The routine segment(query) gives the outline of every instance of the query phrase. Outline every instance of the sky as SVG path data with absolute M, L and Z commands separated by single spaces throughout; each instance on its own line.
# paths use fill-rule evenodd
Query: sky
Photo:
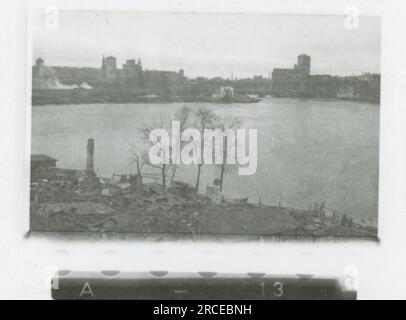
M 41 12 L 36 12 L 33 17 L 32 29 L 33 35 L 33 60 L 41 56 L 48 66 L 100 67 L 103 55 L 117 57 L 119 68 L 127 59 L 140 58 L 144 69 L 177 71 L 183 68 L 187 77 L 226 77 L 242 78 L 257 75 L 267 76 L 274 68 L 292 68 L 299 54 L 305 53 L 311 56 L 311 74 L 351 75 L 366 72 L 380 72 L 380 19 L 376 17 L 360 17 L 358 29 L 346 29 L 345 24 L 346 16 L 316 16 L 249 14 L 150 13 L 114 12 L 64 11 L 59 13 L 59 21 L 58 28 L 46 28 L 46 16 Z

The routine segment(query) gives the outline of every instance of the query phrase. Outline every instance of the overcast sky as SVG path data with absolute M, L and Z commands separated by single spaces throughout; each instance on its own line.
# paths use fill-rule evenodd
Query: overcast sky
M 34 15 L 33 24 L 33 58 L 42 57 L 47 65 L 100 67 L 103 54 L 117 56 L 119 68 L 128 59 L 141 58 L 144 69 L 177 70 L 183 68 L 187 77 L 205 76 L 210 77 L 218 76 L 230 77 L 231 73 L 238 78 L 259 75 L 265 76 L 275 68 L 292 68 L 298 54 L 305 53 L 311 56 L 311 73 L 344 75 L 380 71 L 380 19 L 373 17 L 362 17 L 360 21 L 358 30 L 349 30 L 344 27 L 345 16 L 304 16 L 229 14 L 178 14 L 111 12 L 71 12 L 59 12 L 59 29 L 46 29 L 44 22 L 44 15 L 40 12 Z

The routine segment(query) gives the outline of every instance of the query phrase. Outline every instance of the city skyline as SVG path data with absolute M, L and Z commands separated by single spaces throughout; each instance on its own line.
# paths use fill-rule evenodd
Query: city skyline
M 346 30 L 344 26 L 344 16 L 329 16 L 241 15 L 235 14 L 224 14 L 220 15 L 198 14 L 126 13 L 120 13 L 118 22 L 118 13 L 94 12 L 60 12 L 58 29 L 46 29 L 41 20 L 45 17 L 38 11 L 34 16 L 33 53 L 33 62 L 39 57 L 43 58 L 47 66 L 67 66 L 100 68 L 102 56 L 117 56 L 117 67 L 121 68 L 127 59 L 141 59 L 144 69 L 176 71 L 183 68 L 187 77 L 208 77 L 239 78 L 245 78 L 260 75 L 266 78 L 273 68 L 290 68 L 297 55 L 303 53 L 312 56 L 312 74 L 353 75 L 365 72 L 380 73 L 379 53 L 380 37 L 380 27 L 379 18 L 371 17 L 360 17 L 360 28 L 356 30 Z M 193 30 L 185 30 L 185 26 L 194 25 Z M 219 31 L 214 34 L 209 33 L 214 28 Z M 97 43 L 88 40 L 97 37 Z M 169 31 L 167 25 L 172 25 Z

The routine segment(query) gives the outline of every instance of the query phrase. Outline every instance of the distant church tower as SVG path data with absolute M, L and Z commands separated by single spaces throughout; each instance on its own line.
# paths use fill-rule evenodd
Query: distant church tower
M 106 69 L 105 68 L 105 57 L 103 54 L 102 61 L 102 70 Z
M 145 84 L 144 79 L 143 70 L 141 60 L 139 57 L 137 64 L 137 80 L 140 87 L 144 87 Z
M 103 80 L 104 80 L 105 74 L 105 57 L 103 54 L 102 61 L 102 65 L 100 71 L 100 79 Z

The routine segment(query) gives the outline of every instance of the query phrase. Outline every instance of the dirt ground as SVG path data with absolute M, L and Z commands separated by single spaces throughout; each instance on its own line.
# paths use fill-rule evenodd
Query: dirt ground
M 193 237 L 203 234 L 215 237 L 221 235 L 264 236 L 283 236 L 296 238 L 305 237 L 360 237 L 373 239 L 377 237 L 376 230 L 358 225 L 339 222 L 327 217 L 319 216 L 319 213 L 249 203 L 245 200 L 223 201 L 216 203 L 204 195 L 196 195 L 194 191 L 190 186 L 180 183 L 175 187 L 164 189 L 159 185 L 145 185 L 142 194 L 136 194 L 129 191 L 126 184 L 122 191 L 117 187 L 114 192 L 101 191 L 106 189 L 109 185 L 90 191 L 81 189 L 76 186 L 66 183 L 44 181 L 33 186 L 31 190 L 31 231 L 87 232 L 113 232 L 187 234 Z

